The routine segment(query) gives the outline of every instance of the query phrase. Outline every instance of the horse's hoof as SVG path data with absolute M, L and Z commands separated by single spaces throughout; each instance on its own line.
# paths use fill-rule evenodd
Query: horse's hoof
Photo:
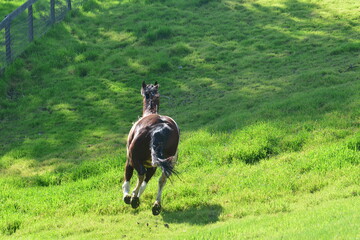
M 152 212 L 154 216 L 159 215 L 161 211 L 161 205 L 159 203 L 155 203 L 152 208 Z
M 128 195 L 123 198 L 123 199 L 126 204 L 130 204 L 131 198 L 131 197 L 132 196 Z
M 136 209 L 137 208 L 139 207 L 140 203 L 140 201 L 138 197 L 132 197 L 131 200 L 131 204 L 132 208 Z

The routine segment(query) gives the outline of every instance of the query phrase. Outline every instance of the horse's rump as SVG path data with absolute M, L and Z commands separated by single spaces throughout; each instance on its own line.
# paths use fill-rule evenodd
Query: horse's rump
M 155 167 L 159 165 L 159 161 L 163 162 L 167 159 L 175 156 L 177 151 L 177 147 L 179 140 L 179 130 L 174 120 L 169 117 L 156 114 L 152 114 L 138 120 L 134 125 L 130 132 L 128 140 L 128 156 L 131 161 L 130 163 L 133 167 L 141 172 L 144 171 L 143 167 Z M 165 163 L 165 167 L 167 175 L 170 175 L 172 171 L 172 167 L 168 168 L 168 164 Z

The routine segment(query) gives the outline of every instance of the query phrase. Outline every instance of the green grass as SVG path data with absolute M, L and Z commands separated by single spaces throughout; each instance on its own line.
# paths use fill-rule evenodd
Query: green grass
M 42 38 L 36 41 L 8 68 L 0 80 L 0 238 L 23 239 L 221 239 L 265 238 L 312 239 L 353 239 L 359 237 L 358 210 L 360 190 L 360 117 L 359 50 L 358 1 L 262 0 L 112 1 L 88 0 L 81 9 L 75 9 Z M 164 210 L 159 217 L 153 217 L 150 210 L 157 188 L 157 179 L 153 179 L 142 197 L 141 207 L 135 211 L 121 201 L 121 184 L 126 153 L 126 137 L 131 126 L 141 113 L 140 85 L 143 80 L 160 83 L 161 101 L 160 112 L 175 118 L 181 129 L 178 169 L 181 180 L 175 177 L 164 189 Z
M 0 14 L 0 21 L 3 20 L 4 17 L 13 11 L 18 7 L 22 5 L 22 4 L 26 2 L 26 0 L 1 0 L 0 3 L 1 3 Z

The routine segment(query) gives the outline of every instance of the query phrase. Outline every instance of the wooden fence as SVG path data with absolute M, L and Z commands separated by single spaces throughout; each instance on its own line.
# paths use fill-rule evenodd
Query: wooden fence
M 72 6 L 71 0 L 28 0 L 28 1 L 6 16 L 0 23 L 0 30 L 3 40 L 2 45 L 0 41 L 0 70 L 3 70 L 7 64 L 11 63 L 17 55 L 18 55 L 22 52 L 17 49 L 16 53 L 12 47 L 16 45 L 14 41 L 20 41 L 21 48 L 26 48 L 34 39 L 34 33 L 36 29 L 34 25 L 34 5 L 39 1 L 46 5 L 38 10 L 42 11 L 37 19 L 39 22 L 38 26 L 42 25 L 42 31 L 45 31 L 44 26 L 52 26 L 56 21 L 60 21 L 65 15 L 67 11 L 71 10 Z M 18 27 L 18 30 L 12 23 L 16 20 L 26 27 Z M 56 9 L 58 9 L 61 4 L 62 8 L 61 14 L 55 15 L 57 14 Z M 25 18 L 24 16 L 27 10 L 27 15 Z

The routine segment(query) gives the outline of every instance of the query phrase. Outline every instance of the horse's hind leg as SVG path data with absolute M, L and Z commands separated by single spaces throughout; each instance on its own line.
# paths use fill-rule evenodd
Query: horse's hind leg
M 134 168 L 127 163 L 126 162 L 125 173 L 125 180 L 122 186 L 123 194 L 123 199 L 126 204 L 130 204 L 131 197 L 129 193 L 130 191 L 130 180 L 133 174 Z
M 167 178 L 165 174 L 166 173 L 162 173 L 161 177 L 159 179 L 158 191 L 156 200 L 152 208 L 152 211 L 153 215 L 159 215 L 161 211 L 161 200 L 163 187 L 165 186 Z

